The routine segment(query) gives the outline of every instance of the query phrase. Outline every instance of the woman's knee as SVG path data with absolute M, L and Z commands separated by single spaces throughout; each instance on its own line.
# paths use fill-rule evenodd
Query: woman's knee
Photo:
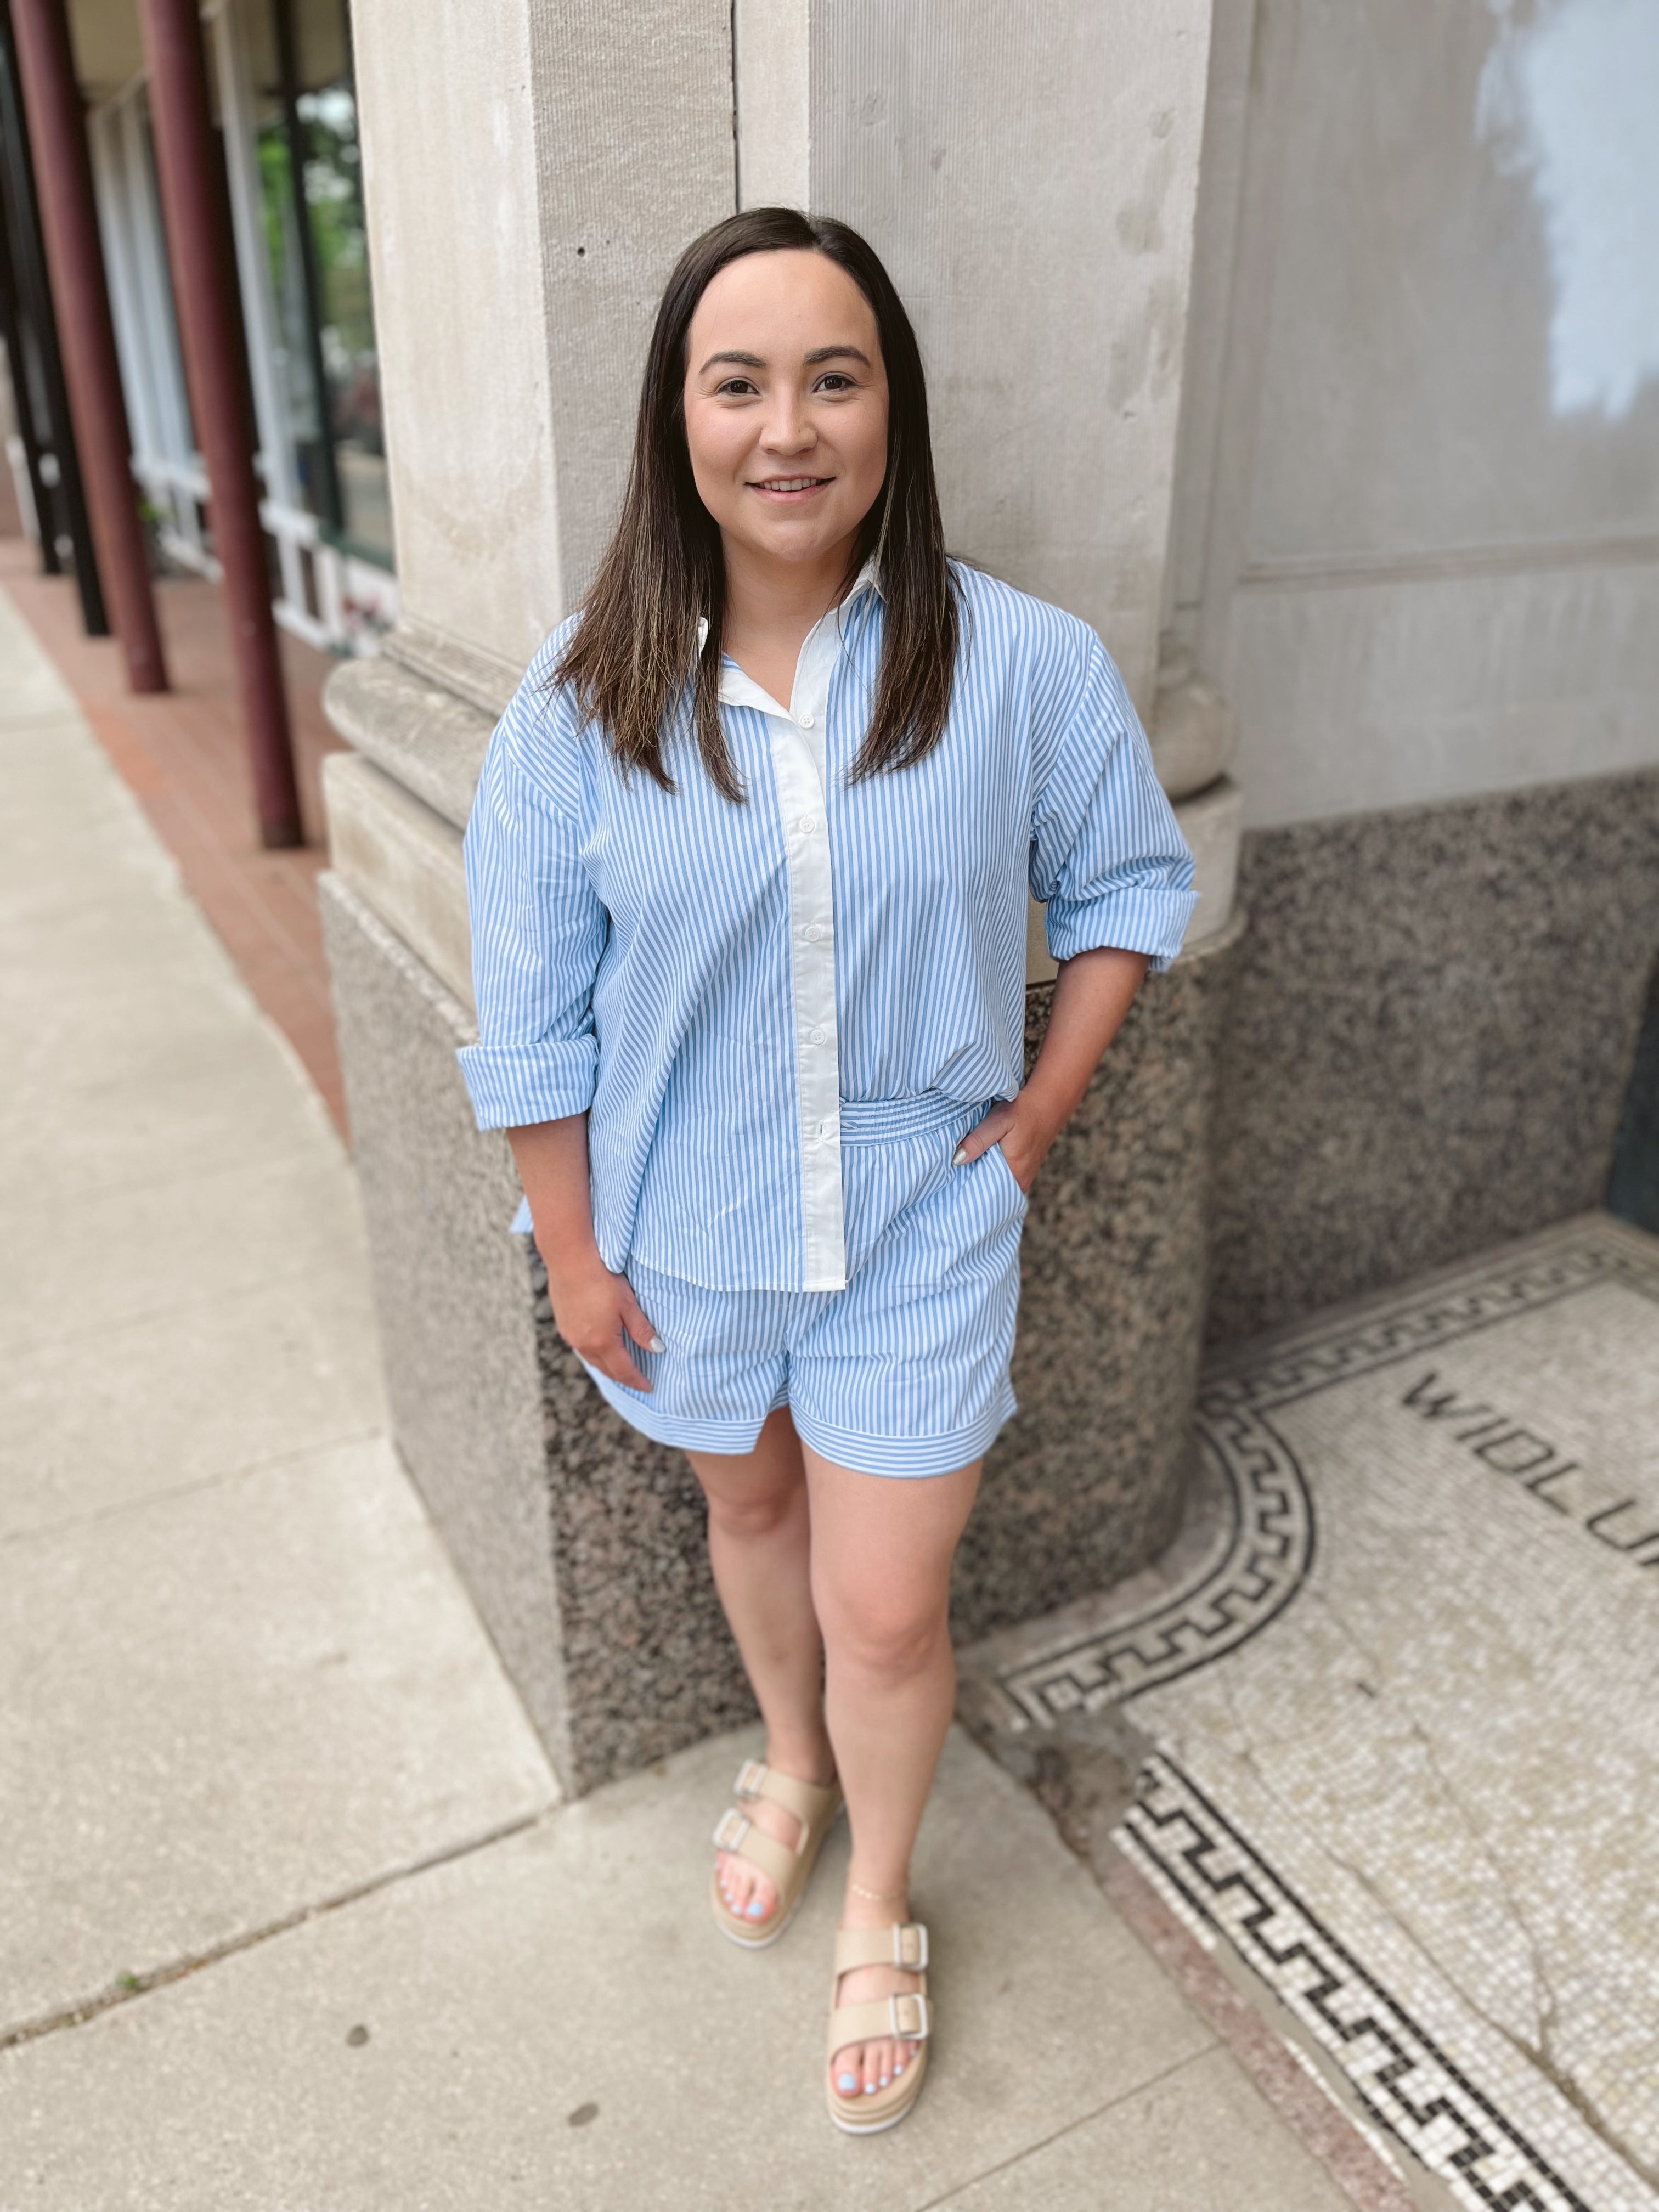
M 934 1662 L 942 1639 L 948 1644 L 948 1589 L 872 1588 L 866 1583 L 829 1591 L 815 1589 L 815 1601 L 830 1664 L 890 1680 L 921 1672 Z
M 755 1486 L 703 1482 L 711 1526 L 737 1540 L 763 1540 L 775 1534 L 805 1510 L 804 1484 L 782 1480 L 764 1481 Z

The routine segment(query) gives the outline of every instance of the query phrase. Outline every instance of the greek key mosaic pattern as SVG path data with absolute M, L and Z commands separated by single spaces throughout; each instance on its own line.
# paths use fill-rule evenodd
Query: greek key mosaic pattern
M 1293 1455 L 1254 1408 L 1240 1403 L 1200 1416 L 1199 1447 L 1224 1477 L 1231 1524 L 1224 1547 L 1192 1583 L 1152 1607 L 1000 1674 L 997 1686 L 1010 1708 L 1010 1725 L 1046 1725 L 1065 1712 L 1094 1711 L 1173 1679 L 1231 1650 L 1260 1631 L 1294 1595 L 1311 1560 L 1314 1526 L 1309 1493 Z
M 1231 1522 L 1226 1541 L 1193 1580 L 1156 1603 L 1011 1667 L 996 1677 L 1007 1726 L 1048 1726 L 1066 1714 L 1118 1704 L 1222 1657 L 1260 1632 L 1291 1602 L 1311 1565 L 1315 1544 L 1315 1510 L 1295 1455 L 1271 1423 L 1273 1410 L 1613 1279 L 1659 1303 L 1659 1267 L 1639 1251 L 1588 1230 L 1583 1237 L 1454 1283 L 1399 1309 L 1297 1341 L 1231 1371 L 1224 1363 L 1211 1372 L 1200 1393 L 1194 1418 L 1199 1450 L 1224 1480 Z
M 1334 2057 L 1373 2121 L 1451 2188 L 1461 2202 L 1489 2212 L 1613 2212 L 1609 2205 L 1589 2206 L 1562 2178 L 1542 2151 L 1499 2112 L 1404 2006 L 1388 1992 L 1170 1759 L 1154 1754 L 1142 1771 L 1139 1798 L 1114 1838 L 1184 1921 L 1207 1942 L 1220 1936 Z
M 1590 1231 L 1487 1272 L 1456 1280 L 1431 1294 L 1419 1293 L 1408 1304 L 1322 1334 L 1311 1328 L 1279 1352 L 1254 1354 L 1243 1346 L 1235 1368 L 1225 1359 L 1210 1369 L 1200 1398 L 1200 1418 L 1207 1422 L 1229 1406 L 1249 1404 L 1261 1411 L 1287 1404 L 1364 1374 L 1401 1363 L 1612 1280 L 1659 1303 L 1659 1267 L 1644 1254 L 1613 1237 Z

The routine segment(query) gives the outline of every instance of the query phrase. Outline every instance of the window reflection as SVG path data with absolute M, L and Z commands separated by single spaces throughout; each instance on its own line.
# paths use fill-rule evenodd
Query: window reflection
M 331 537 L 386 567 L 392 566 L 391 520 L 361 180 L 361 152 L 344 0 L 258 0 L 250 22 L 258 157 L 265 240 L 280 333 L 276 367 L 301 496 Z

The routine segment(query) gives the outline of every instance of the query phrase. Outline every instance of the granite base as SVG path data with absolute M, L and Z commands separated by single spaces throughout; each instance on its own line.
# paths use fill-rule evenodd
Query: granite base
M 1644 771 L 1463 801 L 1247 833 L 1241 858 L 1240 900 L 1249 916 L 1221 1047 L 1210 1331 L 1212 1340 L 1240 1339 L 1599 1205 L 1607 1191 L 1650 978 L 1659 951 L 1659 774 Z

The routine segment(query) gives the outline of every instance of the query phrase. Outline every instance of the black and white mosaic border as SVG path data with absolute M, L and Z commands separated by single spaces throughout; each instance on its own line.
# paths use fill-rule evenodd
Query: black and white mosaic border
M 1258 1633 L 1291 1602 L 1308 1574 L 1315 1553 L 1316 1517 L 1302 1470 L 1270 1418 L 1277 1408 L 1613 1280 L 1659 1303 L 1659 1265 L 1612 1231 L 1587 1225 L 1559 1242 L 1448 1283 L 1398 1308 L 1297 1339 L 1212 1372 L 1200 1389 L 1194 1414 L 1198 1449 L 1224 1483 L 1231 1520 L 1225 1540 L 1191 1581 L 1151 1605 L 1000 1669 L 994 1680 L 1004 1725 L 1016 1730 L 1051 1725 L 1066 1715 L 1121 1703 L 1222 1657 Z
M 1604 2197 L 1592 2209 L 1527 2134 L 1504 2116 L 1407 2008 L 1389 1993 L 1172 1760 L 1156 1753 L 1142 1770 L 1137 1801 L 1114 1836 L 1121 1849 L 1206 1946 L 1220 1936 L 1332 2057 L 1371 2120 L 1476 2212 L 1620 2212 Z
M 1224 1546 L 1191 1582 L 1154 1605 L 999 1673 L 996 1680 L 1008 1727 L 1049 1726 L 1063 1714 L 1116 1704 L 1233 1650 L 1265 1626 L 1290 1601 L 1307 1573 L 1313 1553 L 1314 1522 L 1308 1491 L 1294 1455 L 1255 1409 L 1243 1404 L 1199 1417 L 1199 1448 L 1224 1481 L 1231 1521 Z
M 1585 1227 L 1544 1248 L 1442 1285 L 1395 1308 L 1322 1331 L 1316 1326 L 1268 1351 L 1251 1352 L 1248 1346 L 1211 1368 L 1200 1393 L 1200 1418 L 1213 1419 L 1224 1408 L 1245 1402 L 1262 1411 L 1294 1402 L 1330 1387 L 1409 1359 L 1611 1281 L 1659 1303 L 1659 1264 L 1612 1229 Z
M 1230 1517 L 1223 1536 L 1188 1581 L 1164 1597 L 999 1669 L 994 1682 L 1004 1726 L 1018 1731 L 1125 1702 L 1227 1656 L 1280 1615 L 1304 1584 L 1316 1554 L 1316 1514 L 1301 1468 L 1272 1420 L 1276 1409 L 1612 1282 L 1659 1304 L 1659 1263 L 1614 1228 L 1583 1221 L 1516 1254 L 1344 1322 L 1327 1323 L 1223 1359 L 1208 1370 L 1195 1410 L 1200 1450 L 1224 1485 Z M 1659 2212 L 1659 2202 L 1610 2152 L 1604 2160 L 1565 2112 L 1558 2125 L 1536 2114 L 1523 2130 L 1477 2085 L 1415 2012 L 1371 1973 L 1166 1753 L 1153 1752 L 1140 1778 L 1140 1795 L 1114 1839 L 1202 1942 L 1224 1942 L 1328 2054 L 1370 2120 L 1474 2212 Z M 1560 2164 L 1596 2175 L 1593 2203 L 1565 2179 Z

